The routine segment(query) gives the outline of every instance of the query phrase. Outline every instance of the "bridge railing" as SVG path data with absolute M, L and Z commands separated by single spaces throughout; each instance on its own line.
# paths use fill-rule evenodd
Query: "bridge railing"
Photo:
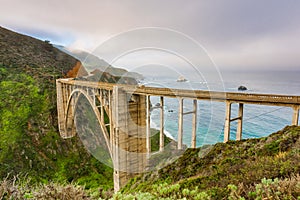
M 283 106 L 300 105 L 300 96 L 289 95 L 267 94 L 236 92 L 223 92 L 213 91 L 197 90 L 193 90 L 166 88 L 148 87 L 144 86 L 126 85 L 116 84 L 112 83 L 96 82 L 82 81 L 70 79 L 59 79 L 62 83 L 101 89 L 112 90 L 114 86 L 119 86 L 123 88 L 129 93 L 135 94 L 157 96 L 163 96 L 173 98 L 188 98 L 202 100 L 224 101 L 228 100 L 233 101 L 237 101 L 249 103 L 265 103 L 269 105 L 273 103 L 276 104 L 280 104 Z
M 291 104 L 300 104 L 300 98 L 297 96 L 286 95 L 268 94 L 259 94 L 241 93 L 227 93 L 226 98 L 228 100 L 234 100 L 254 102 L 263 102 L 272 103 Z

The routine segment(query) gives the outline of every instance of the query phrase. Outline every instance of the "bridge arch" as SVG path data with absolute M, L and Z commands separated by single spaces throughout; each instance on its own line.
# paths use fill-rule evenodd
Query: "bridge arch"
M 65 134 L 61 136 L 64 138 L 69 138 L 74 137 L 76 133 L 75 116 L 75 110 L 76 112 L 78 106 L 78 102 L 81 97 L 84 97 L 89 103 L 89 104 L 92 108 L 94 113 L 97 118 L 98 123 L 105 140 L 106 145 L 108 149 L 111 159 L 113 159 L 112 154 L 111 146 L 110 144 L 109 135 L 105 125 L 102 121 L 101 118 L 101 114 L 105 113 L 101 113 L 96 105 L 94 100 L 88 93 L 88 92 L 82 89 L 78 88 L 77 88 L 73 90 L 69 96 L 66 106 L 65 114 L 64 123 Z M 101 106 L 105 106 L 102 103 L 101 101 Z

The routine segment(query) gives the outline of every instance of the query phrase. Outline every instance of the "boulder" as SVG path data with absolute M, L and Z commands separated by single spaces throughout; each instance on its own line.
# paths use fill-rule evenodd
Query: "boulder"
M 238 89 L 240 91 L 246 91 L 247 89 L 247 87 L 243 86 L 239 86 Z

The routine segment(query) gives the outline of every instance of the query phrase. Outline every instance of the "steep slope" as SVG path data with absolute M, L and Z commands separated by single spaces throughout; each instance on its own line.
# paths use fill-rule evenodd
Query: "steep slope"
M 196 149 L 189 149 L 178 160 L 166 167 L 160 170 L 145 174 L 132 180 L 122 191 L 123 198 L 133 195 L 140 197 L 144 196 L 150 199 L 171 197 L 169 198 L 174 199 L 184 198 L 191 199 L 239 199 L 243 197 L 249 199 L 275 199 L 299 199 L 300 195 L 300 133 L 300 127 L 293 126 L 284 128 L 284 129 L 265 138 L 244 140 L 240 141 L 231 141 L 227 143 L 221 143 Z M 272 196 L 266 197 L 268 195 Z
M 0 27 L 0 124 L 0 177 L 2 178 L 8 175 L 27 174 L 34 181 L 40 181 L 47 182 L 51 180 L 66 181 L 77 181 L 89 187 L 97 187 L 103 185 L 104 189 L 112 187 L 112 170 L 100 163 L 88 154 L 78 137 L 68 140 L 64 140 L 59 137 L 57 125 L 56 97 L 55 82 L 56 78 L 71 76 L 75 74 L 87 75 L 87 73 L 81 66 L 80 61 L 54 47 L 47 41 L 42 41 L 10 31 Z
M 96 70 L 98 72 L 104 72 L 105 74 L 109 74 L 116 77 L 123 77 L 128 80 L 129 78 L 133 78 L 139 80 L 143 79 L 143 75 L 140 74 L 135 72 L 129 72 L 125 69 L 116 67 L 111 65 L 104 60 L 90 53 L 84 51 L 76 50 L 69 50 L 62 46 L 58 46 L 56 47 L 72 56 L 73 56 L 81 61 L 86 69 L 90 72 L 92 72 Z
M 0 64 L 5 66 L 8 68 L 17 68 L 22 71 L 34 73 L 40 73 L 40 75 L 44 77 L 48 75 L 52 76 L 55 75 L 63 76 L 77 64 L 78 60 L 59 50 L 51 45 L 49 41 L 41 41 L 28 36 L 22 35 L 8 30 L 4 28 L 0 27 Z

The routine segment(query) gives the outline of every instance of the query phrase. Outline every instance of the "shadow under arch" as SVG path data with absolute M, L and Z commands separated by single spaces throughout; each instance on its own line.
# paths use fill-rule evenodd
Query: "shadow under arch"
M 66 134 L 61 136 L 64 138 L 71 138 L 75 136 L 76 135 L 76 131 L 75 114 L 79 104 L 78 102 L 81 97 L 83 97 L 87 100 L 93 111 L 97 119 L 97 121 L 101 130 L 102 135 L 104 136 L 105 142 L 109 152 L 110 158 L 113 160 L 112 152 L 109 138 L 109 134 L 104 123 L 102 122 L 101 118 L 101 114 L 98 108 L 95 104 L 95 101 L 91 97 L 86 91 L 82 89 L 76 88 L 71 93 L 68 99 L 65 113 L 66 113 L 64 121 L 64 128 L 66 132 Z

